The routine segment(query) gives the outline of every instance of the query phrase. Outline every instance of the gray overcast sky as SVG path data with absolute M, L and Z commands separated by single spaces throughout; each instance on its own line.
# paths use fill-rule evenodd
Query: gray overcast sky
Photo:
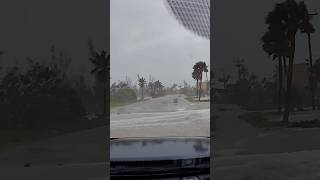
M 97 49 L 108 49 L 108 43 L 107 35 L 109 31 L 107 24 L 108 17 L 107 14 L 107 0 L 96 0 L 92 1 L 86 0 L 13 0 L 1 0 L 0 13 L 0 20 L 1 24 L 0 33 L 0 50 L 5 51 L 5 56 L 0 60 L 7 61 L 1 64 L 12 64 L 16 62 L 21 62 L 25 61 L 25 57 L 37 57 L 40 59 L 48 59 L 50 56 L 50 47 L 53 43 L 58 51 L 62 50 L 73 58 L 72 67 L 73 73 L 82 73 L 82 67 L 84 67 L 85 72 L 89 72 L 91 68 L 88 58 L 88 51 L 87 42 L 88 38 L 92 38 Z
M 197 61 L 204 60 L 209 66 L 210 60 L 210 41 L 198 36 L 187 30 L 182 26 L 178 22 L 169 12 L 166 8 L 163 0 L 111 0 L 110 4 L 111 12 L 110 18 L 111 68 L 111 82 L 115 82 L 119 80 L 125 80 L 126 75 L 136 82 L 137 73 L 149 80 L 149 75 L 163 82 L 166 86 L 170 86 L 174 83 L 181 83 L 185 80 L 193 85 L 195 83 L 191 76 L 193 64 Z
M 246 60 L 249 70 L 257 74 L 261 77 L 266 76 L 271 76 L 274 64 L 268 57 L 261 47 L 261 38 L 266 30 L 266 27 L 264 19 L 268 12 L 272 10 L 275 2 L 282 2 L 284 1 L 268 0 L 243 0 L 239 1 L 235 0 L 214 0 L 213 6 L 214 10 L 214 15 L 213 19 L 214 23 L 214 31 L 213 38 L 214 44 L 213 49 L 214 51 L 212 55 L 215 67 L 215 70 L 218 74 L 221 68 L 233 75 L 234 79 L 236 79 L 235 70 L 233 63 L 236 57 L 242 57 Z M 303 62 L 308 57 L 307 50 L 307 39 L 305 34 L 298 33 L 297 38 L 296 56 L 295 61 L 296 63 Z M 313 50 L 314 58 L 320 58 L 320 52 L 318 48 L 320 45 L 320 15 L 313 19 L 312 23 L 315 25 L 316 33 L 312 35 Z M 306 0 L 305 2 L 310 10 L 317 9 L 320 14 L 320 0 Z

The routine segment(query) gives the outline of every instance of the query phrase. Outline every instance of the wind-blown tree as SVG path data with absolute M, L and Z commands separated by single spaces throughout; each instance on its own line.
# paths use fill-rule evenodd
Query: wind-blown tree
M 154 85 L 155 91 L 156 91 L 158 96 L 160 96 L 162 93 L 164 87 L 162 83 L 162 81 L 161 83 L 158 79 L 157 81 L 155 81 Z
M 194 70 L 192 73 L 192 78 L 196 80 L 196 96 L 199 96 L 199 84 L 200 74 L 196 71 Z
M 59 69 L 60 69 L 62 73 L 61 74 L 63 80 L 65 81 L 67 78 L 67 74 L 72 61 L 72 58 L 65 53 L 63 52 L 59 52 L 58 57 L 57 54 L 56 49 L 54 45 L 52 45 L 50 50 L 51 54 L 51 59 L 52 63 L 58 64 L 57 65 Z
M 156 96 L 155 95 L 155 93 L 154 82 L 150 81 L 152 82 L 149 82 L 147 86 L 148 88 L 149 93 L 151 96 L 152 97 Z
M 88 44 L 91 55 L 89 58 L 89 59 L 94 66 L 94 68 L 91 72 L 95 77 L 95 79 L 103 84 L 103 113 L 104 117 L 106 117 L 107 107 L 107 85 L 108 75 L 110 64 L 110 55 L 107 55 L 105 51 L 103 49 L 101 52 L 97 52 L 95 51 L 91 41 L 89 41 Z
M 262 38 L 263 46 L 263 50 L 270 56 L 272 56 L 272 60 L 278 59 L 278 73 L 277 71 L 278 77 L 278 109 L 278 113 L 281 113 L 282 109 L 283 89 L 283 67 L 286 63 L 285 60 L 288 55 L 288 41 L 283 27 L 280 21 L 273 20 L 273 18 L 276 19 L 276 15 L 278 15 L 274 12 L 270 12 L 266 19 L 266 23 L 270 25 L 269 26 L 268 31 L 264 34 Z
M 220 82 L 224 84 L 223 85 L 224 89 L 226 89 L 228 82 L 231 80 L 231 76 L 230 75 L 226 75 L 223 71 L 222 77 L 218 78 L 219 83 Z
M 171 93 L 176 93 L 176 91 L 175 91 L 178 86 L 175 82 L 170 88 Z M 181 90 L 181 86 L 179 86 L 180 88 Z
M 244 59 L 237 58 L 234 62 L 236 67 L 238 71 L 238 80 L 241 80 L 241 70 L 243 66 L 244 60 Z
M 249 73 L 247 67 L 243 64 L 240 69 L 241 80 L 247 80 Z
M 146 81 L 144 77 L 139 77 L 141 76 L 137 75 L 138 77 L 138 83 L 141 90 L 141 100 L 144 100 L 144 88 L 146 84 Z
M 26 69 L 22 71 L 17 67 L 13 67 L 4 77 L 1 82 L 0 87 L 1 92 L 0 95 L 0 113 L 2 118 L 0 123 L 4 123 L 6 119 L 6 124 L 0 127 L 15 128 L 19 128 L 24 127 L 30 129 L 38 129 L 47 130 L 47 128 L 51 129 L 55 129 L 64 125 L 67 131 L 67 126 L 73 129 L 78 127 L 83 122 L 81 117 L 85 114 L 85 110 L 79 96 L 71 86 L 70 84 L 62 83 L 61 69 L 59 69 L 57 64 L 45 64 L 29 59 L 29 65 Z M 80 124 L 74 125 L 75 122 Z
M 204 70 L 204 71 L 206 75 L 206 85 L 207 83 L 206 87 L 206 89 L 207 87 L 206 92 L 209 93 L 209 85 L 210 87 L 209 83 L 207 73 L 208 75 L 208 67 L 207 64 Z
M 307 11 L 306 13 L 307 13 L 305 18 L 307 19 L 303 22 L 301 32 L 307 34 L 308 43 L 308 47 L 309 59 L 307 60 L 309 65 L 310 73 L 309 81 L 309 85 L 311 92 L 311 97 L 312 109 L 315 110 L 315 94 L 316 86 L 315 77 L 315 73 L 311 70 L 313 70 L 313 59 L 312 55 L 311 38 L 311 33 L 314 33 L 315 31 L 314 26 L 310 23 L 311 17 L 311 13 L 310 15 Z
M 293 71 L 293 67 L 295 52 L 295 40 L 298 30 L 302 30 L 303 25 L 306 21 L 307 8 L 304 2 L 300 2 L 298 3 L 294 0 L 287 0 L 281 3 L 277 3 L 274 8 L 267 17 L 266 22 L 269 26 L 270 29 L 279 29 L 280 25 L 288 41 L 288 55 L 289 59 L 287 79 L 287 86 L 286 90 L 285 99 L 283 119 L 284 123 L 289 121 L 289 115 L 291 107 L 292 102 L 291 101 L 291 91 Z M 272 14 L 272 16 L 269 15 Z
M 203 72 L 207 71 L 207 66 L 205 62 L 201 61 L 197 62 L 193 67 L 194 71 L 197 76 L 196 77 L 200 79 L 198 79 L 199 81 L 199 94 L 198 92 L 199 97 L 199 101 L 200 101 L 202 89 L 202 76 Z

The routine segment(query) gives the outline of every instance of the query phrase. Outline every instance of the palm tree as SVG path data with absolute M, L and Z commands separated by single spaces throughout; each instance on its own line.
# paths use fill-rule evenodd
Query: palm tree
M 310 68 L 310 85 L 311 95 L 312 109 L 315 110 L 315 93 L 316 85 L 314 76 L 314 72 L 312 71 L 313 67 L 312 51 L 311 42 L 311 33 L 314 33 L 315 31 L 314 26 L 310 23 L 311 17 L 311 15 L 317 15 L 315 14 L 309 14 L 307 11 L 306 14 L 306 21 L 303 23 L 301 32 L 307 34 L 308 44 L 309 59 L 308 60 Z
M 194 70 L 192 73 L 192 78 L 196 80 L 196 94 L 198 97 L 199 93 L 199 83 L 198 83 L 200 78 L 200 74 L 196 71 Z
M 218 81 L 222 83 L 223 83 L 224 89 L 226 89 L 227 83 L 230 81 L 231 77 L 230 75 L 226 75 L 223 71 L 223 73 L 222 77 L 218 78 Z
M 305 16 L 307 12 L 306 6 L 304 2 L 300 2 L 298 3 L 294 0 L 287 0 L 284 2 L 276 4 L 273 11 L 271 11 L 267 17 L 266 22 L 269 26 L 269 30 L 273 31 L 273 29 L 280 30 L 284 33 L 288 41 L 288 54 L 289 59 L 287 79 L 287 86 L 286 90 L 284 111 L 283 120 L 284 122 L 288 122 L 289 118 L 289 114 L 291 106 L 291 91 L 293 71 L 293 66 L 295 51 L 295 40 L 298 30 L 302 30 L 302 26 L 305 21 Z
M 139 76 L 139 74 L 137 75 L 138 77 L 138 83 L 140 87 L 141 91 L 141 100 L 144 100 L 144 89 L 146 82 L 145 78 Z
M 279 22 L 273 22 L 271 23 L 276 23 L 278 24 L 273 24 L 263 36 L 261 40 L 262 40 L 263 44 L 263 49 L 269 56 L 273 56 L 272 60 L 278 59 L 278 79 L 278 113 L 281 113 L 282 109 L 282 103 L 283 95 L 282 97 L 283 87 L 283 68 L 282 61 L 284 64 L 284 69 L 286 69 L 285 62 L 285 57 L 287 56 L 288 52 L 288 42 L 284 33 L 282 26 L 279 25 Z M 270 14 L 269 12 L 267 19 L 274 15 L 272 11 Z
M 202 89 L 201 87 L 202 85 L 202 73 L 206 71 L 204 70 L 207 70 L 207 66 L 205 62 L 201 61 L 197 62 L 193 67 L 194 71 L 197 75 L 197 78 L 198 76 L 200 82 L 199 83 L 199 101 L 200 101 Z
M 91 55 L 89 59 L 94 66 L 94 68 L 91 72 L 92 75 L 93 73 L 96 79 L 96 80 L 102 83 L 103 83 L 103 101 L 104 105 L 103 112 L 104 117 L 106 117 L 107 103 L 107 87 L 108 75 L 110 64 L 110 55 L 107 55 L 105 51 L 103 49 L 100 53 L 95 51 L 93 47 L 91 42 L 89 40 L 88 44 Z
M 164 87 L 162 83 L 162 81 L 161 83 L 158 79 L 154 84 L 155 90 L 159 91 L 158 92 L 157 96 L 158 94 L 158 96 L 162 94 L 162 91 Z
M 243 64 L 242 64 L 240 68 L 240 74 L 241 80 L 247 80 L 248 75 L 249 73 L 246 66 Z
M 208 67 L 207 64 L 204 70 L 204 71 L 206 75 L 206 89 L 207 87 L 206 91 L 208 95 L 209 92 L 209 83 L 207 74 L 208 72 Z
M 237 66 L 238 72 L 238 80 L 241 80 L 241 69 L 243 65 L 244 61 L 244 59 L 242 59 L 238 58 L 238 59 L 234 61 L 236 68 Z

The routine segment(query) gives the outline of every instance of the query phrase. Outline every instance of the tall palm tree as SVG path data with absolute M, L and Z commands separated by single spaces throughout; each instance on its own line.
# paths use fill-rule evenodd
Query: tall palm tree
M 307 34 L 308 44 L 308 48 L 309 58 L 308 60 L 310 72 L 309 84 L 311 92 L 311 97 L 312 109 L 315 110 L 315 93 L 316 85 L 314 76 L 314 72 L 312 71 L 313 67 L 312 49 L 311 44 L 311 33 L 314 33 L 315 31 L 314 26 L 310 23 L 311 17 L 311 15 L 317 15 L 315 14 L 309 14 L 307 11 L 305 17 L 306 18 L 303 24 L 302 23 L 302 28 L 301 32 Z
M 209 92 L 209 83 L 207 74 L 208 72 L 208 66 L 207 64 L 204 70 L 204 71 L 206 75 L 206 91 L 208 95 Z
M 218 81 L 222 83 L 223 83 L 224 90 L 226 90 L 227 83 L 230 81 L 231 77 L 230 75 L 226 75 L 223 71 L 223 73 L 222 77 L 218 78 Z
M 162 81 L 161 83 L 158 79 L 154 84 L 155 88 L 158 92 L 158 96 L 162 94 L 162 91 L 164 87 L 162 83 Z
M 274 29 L 278 30 L 282 30 L 286 37 L 288 41 L 289 62 L 288 66 L 287 83 L 285 98 L 283 121 L 287 123 L 289 119 L 289 115 L 291 107 L 291 91 L 293 71 L 293 65 L 295 53 L 295 40 L 298 30 L 302 30 L 302 26 L 305 21 L 305 16 L 307 12 L 306 6 L 304 2 L 300 2 L 298 3 L 294 0 L 287 0 L 283 2 L 276 4 L 273 11 L 271 11 L 267 17 L 266 22 L 269 26 L 269 29 L 273 30 Z
M 238 80 L 241 80 L 241 69 L 243 65 L 244 61 L 244 59 L 241 59 L 239 58 L 234 61 L 236 68 L 237 66 L 238 72 Z
M 110 55 L 108 55 L 107 56 L 106 51 L 102 50 L 101 52 L 96 52 L 93 47 L 91 43 L 89 41 L 89 48 L 91 55 L 89 59 L 94 66 L 94 68 L 91 72 L 92 75 L 93 73 L 96 79 L 96 80 L 102 83 L 103 83 L 103 101 L 104 105 L 103 112 L 104 117 L 106 117 L 107 103 L 107 89 L 108 77 L 110 65 Z
M 194 71 L 194 73 L 195 71 L 198 76 L 196 77 L 199 77 L 199 101 L 200 101 L 202 89 L 202 73 L 205 72 L 206 68 L 207 70 L 207 66 L 205 62 L 204 61 L 201 61 L 197 62 L 193 67 Z
M 263 44 L 263 49 L 269 56 L 273 56 L 272 60 L 278 59 L 278 79 L 278 113 L 281 113 L 282 109 L 282 104 L 283 95 L 282 97 L 283 88 L 283 66 L 286 66 L 281 63 L 285 63 L 285 59 L 288 54 L 288 42 L 284 33 L 283 28 L 280 24 L 280 22 L 275 21 L 277 22 L 272 22 L 273 24 L 263 36 L 261 40 L 262 40 Z M 271 12 L 270 14 L 269 12 L 267 19 L 271 17 L 269 16 L 274 16 L 273 12 Z M 284 67 L 285 70 L 287 68 L 285 67 Z
M 138 77 L 138 83 L 141 90 L 141 100 L 144 100 L 144 88 L 146 84 L 146 81 L 144 77 L 139 77 L 141 76 L 137 75 Z
M 200 75 L 195 69 L 192 73 L 192 78 L 196 80 L 196 95 L 199 96 L 199 83 Z

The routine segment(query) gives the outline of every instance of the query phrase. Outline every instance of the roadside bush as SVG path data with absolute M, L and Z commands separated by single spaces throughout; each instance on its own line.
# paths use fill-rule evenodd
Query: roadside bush
M 85 113 L 85 109 L 79 96 L 71 86 L 70 84 L 64 82 L 61 78 L 61 73 L 56 65 L 44 65 L 36 62 L 32 62 L 27 70 L 23 73 L 16 67 L 12 68 L 5 76 L 1 83 L 0 90 L 0 105 L 1 127 L 5 129 L 15 129 L 20 128 L 38 130 L 44 131 L 49 130 L 72 131 L 78 129 L 82 129 L 88 126 L 88 121 L 84 117 Z
M 110 97 L 111 102 L 122 103 L 124 103 L 133 102 L 137 100 L 137 98 L 136 94 L 134 90 L 129 88 L 120 88 L 122 89 L 118 89 L 112 93 L 111 92 L 111 97 Z

